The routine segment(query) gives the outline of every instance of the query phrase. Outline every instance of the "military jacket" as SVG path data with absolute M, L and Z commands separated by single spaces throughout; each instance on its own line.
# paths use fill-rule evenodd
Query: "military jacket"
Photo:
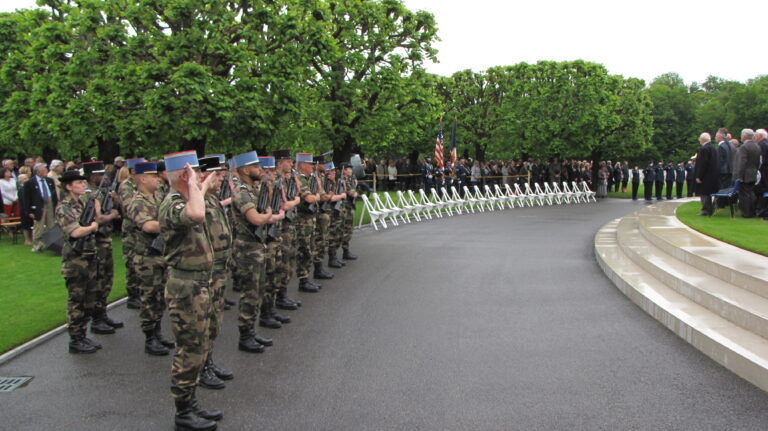
M 311 210 L 311 204 L 307 203 L 305 199 L 311 194 L 310 189 L 310 181 L 315 179 L 313 177 L 300 174 L 298 175 L 299 181 L 299 185 L 298 194 L 300 197 L 301 201 L 298 206 L 301 214 L 307 215 L 314 214 L 314 211 Z
M 206 196 L 206 222 L 210 236 L 211 245 L 215 255 L 215 263 L 220 264 L 227 262 L 231 254 L 233 239 L 230 224 L 223 207 L 217 197 L 210 194 Z
M 132 178 L 128 178 L 119 185 L 118 190 L 118 194 L 121 204 L 121 211 L 123 215 L 122 231 L 124 239 L 133 240 L 134 238 L 135 226 L 134 224 L 127 215 L 126 209 L 136 190 L 136 185 Z
M 258 197 L 258 193 L 253 187 L 241 180 L 237 189 L 233 194 L 231 207 L 235 220 L 235 234 L 239 240 L 250 242 L 260 242 L 254 233 L 254 230 L 257 226 L 251 224 L 246 217 L 246 213 L 252 209 L 257 210 Z
M 345 206 L 350 208 L 354 208 L 355 197 L 357 197 L 352 194 L 356 195 L 356 182 L 353 176 L 345 177 L 344 176 L 343 180 L 345 184 L 344 188 L 344 192 L 347 193 L 347 198 L 345 201 Z
M 111 222 L 100 226 L 99 230 L 96 232 L 95 237 L 96 243 L 100 245 L 110 245 L 112 241 L 111 235 L 114 229 Z M 88 200 L 95 194 L 90 187 L 80 198 L 84 206 L 87 205 Z
M 126 219 L 130 219 L 136 230 L 134 234 L 136 241 L 134 249 L 138 255 L 148 255 L 152 242 L 157 236 L 157 234 L 150 234 L 142 231 L 143 224 L 149 221 L 159 221 L 159 201 L 157 201 L 154 194 L 148 195 L 141 192 L 137 191 L 129 203 L 126 210 Z
M 157 202 L 160 203 L 162 202 L 168 193 L 170 189 L 168 185 L 163 181 L 160 181 L 159 187 L 157 189 L 154 194 Z
M 85 208 L 85 203 L 80 199 L 72 199 L 70 195 L 67 195 L 57 206 L 55 211 L 56 215 L 56 220 L 64 235 L 65 240 L 62 252 L 63 261 L 80 256 L 78 253 L 73 250 L 72 245 L 75 239 L 71 238 L 71 234 L 76 228 L 80 227 L 80 217 Z M 83 244 L 83 255 L 91 255 L 95 253 L 96 247 L 95 235 L 92 234 L 85 237 Z
M 179 193 L 172 192 L 161 202 L 159 210 L 159 220 L 162 234 L 165 239 L 165 259 L 168 266 L 177 270 L 190 271 L 211 271 L 213 267 L 214 253 L 205 223 L 198 223 L 190 219 L 185 210 L 187 202 Z

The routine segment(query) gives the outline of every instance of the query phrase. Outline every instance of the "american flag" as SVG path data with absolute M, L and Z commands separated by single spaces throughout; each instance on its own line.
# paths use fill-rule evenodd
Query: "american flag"
M 443 137 L 442 124 L 439 128 L 438 134 L 435 146 L 435 158 L 437 166 L 442 169 L 444 165 L 443 150 Z

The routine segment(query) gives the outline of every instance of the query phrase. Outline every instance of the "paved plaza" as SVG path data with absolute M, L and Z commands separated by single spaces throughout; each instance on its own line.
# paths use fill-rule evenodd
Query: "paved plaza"
M 593 204 L 527 208 L 445 218 L 377 232 L 356 232 L 352 249 L 361 257 L 336 273 L 319 294 L 297 294 L 294 280 L 290 295 L 303 299 L 304 307 L 290 314 L 294 321 L 278 331 L 260 328 L 260 334 L 273 337 L 276 345 L 260 356 L 237 351 L 236 310 L 226 311 L 224 331 L 215 348 L 216 362 L 235 371 L 236 378 L 222 391 L 198 389 L 200 404 L 223 409 L 219 430 L 547 430 L 559 429 L 710 430 L 763 430 L 768 428 L 768 395 L 724 369 L 672 333 L 626 298 L 599 269 L 592 252 L 595 233 L 608 222 L 644 207 L 644 203 L 613 199 Z M 136 312 L 121 306 L 110 313 L 127 323 L 116 335 L 95 336 L 105 347 L 95 355 L 68 355 L 66 334 L 62 334 L 0 366 L 1 376 L 35 376 L 28 386 L 0 395 L 3 430 L 171 430 L 174 408 L 169 392 L 171 357 L 146 356 Z

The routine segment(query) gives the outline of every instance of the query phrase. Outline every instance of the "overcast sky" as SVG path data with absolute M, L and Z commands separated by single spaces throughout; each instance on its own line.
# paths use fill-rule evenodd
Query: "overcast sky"
M 703 81 L 709 74 L 740 82 L 768 73 L 768 57 L 766 53 L 766 34 L 768 30 L 768 1 L 764 0 L 644 0 L 640 1 L 602 0 L 473 0 L 469 1 L 429 0 L 403 0 L 410 10 L 428 10 L 435 15 L 441 40 L 436 45 L 440 64 L 426 64 L 430 72 L 445 75 L 464 69 L 483 70 L 494 65 L 511 65 L 522 61 L 533 63 L 539 60 L 568 60 L 581 59 L 604 64 L 610 73 L 641 78 L 648 82 L 664 72 L 678 72 L 686 82 Z M 6 11 L 35 5 L 33 0 L 0 0 L 0 10 Z

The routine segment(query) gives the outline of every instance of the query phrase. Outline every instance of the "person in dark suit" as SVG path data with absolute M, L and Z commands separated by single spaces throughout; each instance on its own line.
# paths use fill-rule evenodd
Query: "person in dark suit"
M 665 173 L 666 193 L 666 199 L 669 200 L 673 199 L 673 191 L 675 179 L 675 168 L 672 162 L 668 162 L 668 164 L 664 168 Z
M 627 191 L 627 186 L 630 179 L 630 174 L 629 176 L 630 171 L 629 169 L 628 162 L 624 161 L 621 167 L 622 180 L 621 183 L 621 191 L 624 193 L 628 192 Z
M 699 142 L 701 146 L 696 156 L 695 177 L 697 192 L 700 196 L 702 207 L 701 211 L 699 215 L 704 216 L 710 216 L 713 210 L 712 203 L 711 194 L 719 192 L 719 161 L 717 152 L 711 141 L 711 135 L 708 133 L 702 133 L 699 138 Z
M 653 193 L 653 187 L 655 180 L 656 171 L 653 162 L 649 162 L 649 164 L 643 171 L 644 180 L 643 178 L 644 188 L 644 196 L 646 201 L 651 201 Z
M 47 166 L 43 163 L 39 163 L 33 166 L 33 177 L 28 180 L 25 184 L 23 190 L 24 200 L 23 198 L 24 207 L 23 212 L 34 220 L 33 231 L 33 240 L 32 251 L 38 253 L 42 252 L 44 248 L 42 237 L 43 233 L 54 226 L 55 222 L 55 210 L 58 200 L 55 185 L 52 179 L 47 177 L 48 171 Z
M 632 183 L 632 200 L 637 200 L 637 196 L 639 187 L 640 179 L 640 173 L 639 168 L 640 167 L 636 166 L 632 169 L 631 173 L 632 177 L 631 179 Z
M 755 187 L 755 192 L 757 200 L 756 215 L 765 219 L 768 219 L 768 198 L 764 198 L 763 194 L 768 191 L 768 132 L 764 129 L 760 129 L 755 132 L 755 140 L 761 151 L 762 162 L 759 171 L 761 175 L 761 179 Z
M 728 131 L 724 128 L 720 128 L 716 134 L 716 141 L 718 142 L 717 149 L 719 161 L 720 181 L 719 189 L 724 189 L 732 187 L 733 183 L 732 176 L 733 156 L 735 153 L 727 139 Z
M 692 197 L 695 193 L 695 180 L 694 165 L 689 160 L 685 164 L 685 179 L 687 186 L 687 197 Z
M 683 189 L 686 179 L 686 171 L 683 162 L 679 162 L 675 170 L 676 194 L 677 199 L 681 199 L 683 196 Z
M 761 151 L 759 146 L 754 141 L 755 134 L 753 130 L 749 129 L 743 129 L 741 133 L 741 140 L 743 144 L 739 147 L 734 157 L 733 164 L 733 181 L 739 180 L 740 182 L 738 193 L 739 206 L 744 218 L 751 218 L 755 216 L 756 201 L 754 192 L 760 161 Z
M 657 200 L 663 200 L 664 172 L 664 165 L 662 161 L 659 161 L 657 165 L 654 167 L 655 171 L 655 192 Z

